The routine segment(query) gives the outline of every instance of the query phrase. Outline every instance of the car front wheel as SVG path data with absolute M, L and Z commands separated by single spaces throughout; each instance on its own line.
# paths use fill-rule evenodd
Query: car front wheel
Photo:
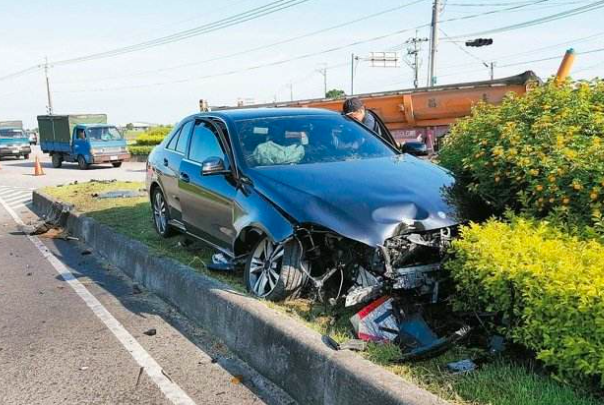
M 161 237 L 166 238 L 171 236 L 175 233 L 173 229 L 169 223 L 169 208 L 166 201 L 160 188 L 159 187 L 155 189 L 152 195 L 152 201 L 153 220 L 154 226 L 157 232 Z
M 301 252 L 301 248 L 297 242 L 293 240 L 282 244 L 273 242 L 267 237 L 263 237 L 255 246 L 248 258 L 244 273 L 245 283 L 248 291 L 257 297 L 273 301 L 278 301 L 297 296 L 307 279 L 306 273 L 302 270 L 302 266 L 308 267 L 308 263 L 304 261 Z

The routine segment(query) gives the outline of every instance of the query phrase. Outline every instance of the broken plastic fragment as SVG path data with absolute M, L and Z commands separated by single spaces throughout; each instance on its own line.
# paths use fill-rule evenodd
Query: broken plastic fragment
M 392 341 L 397 338 L 399 329 L 397 320 L 394 314 L 392 306 L 393 299 L 385 295 L 362 309 L 350 319 L 356 334 L 358 338 L 365 341 L 382 342 L 387 342 Z
M 465 359 L 457 362 L 448 363 L 447 366 L 448 369 L 455 374 L 470 373 L 468 372 L 474 371 L 477 367 L 477 366 L 473 361 L 469 359 Z

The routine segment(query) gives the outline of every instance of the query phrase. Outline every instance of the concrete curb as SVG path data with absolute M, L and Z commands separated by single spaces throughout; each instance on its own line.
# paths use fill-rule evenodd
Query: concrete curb
M 268 307 L 261 302 L 234 291 L 227 285 L 200 274 L 174 260 L 156 256 L 143 244 L 118 233 L 88 217 L 74 211 L 72 207 L 36 191 L 33 195 L 33 210 L 44 218 L 59 218 L 65 228 L 133 279 L 175 306 L 185 315 L 223 341 L 229 348 L 260 373 L 277 384 L 301 404 L 384 405 L 443 405 L 448 403 L 438 397 L 408 382 L 351 352 L 330 350 L 322 341 L 319 334 L 300 323 Z

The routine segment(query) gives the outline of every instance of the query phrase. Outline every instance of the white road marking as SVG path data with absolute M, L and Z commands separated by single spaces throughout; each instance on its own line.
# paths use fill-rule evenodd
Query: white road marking
M 37 237 L 25 233 L 26 236 L 45 258 L 86 304 L 114 335 L 123 346 L 164 394 L 166 398 L 176 405 L 195 405 L 194 401 L 176 384 L 165 376 L 160 365 L 151 356 L 119 322 L 86 288 L 61 261 L 59 261 Z M 0 197 L 0 203 L 20 227 L 26 226 L 22 220 L 4 200 Z

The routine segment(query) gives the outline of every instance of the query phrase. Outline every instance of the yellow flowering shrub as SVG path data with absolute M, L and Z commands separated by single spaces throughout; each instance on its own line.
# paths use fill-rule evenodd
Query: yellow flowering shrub
M 536 352 L 539 359 L 549 366 L 555 367 L 560 377 L 579 380 L 597 378 L 604 387 L 604 245 L 592 240 L 581 240 L 560 231 L 544 221 L 512 218 L 509 224 L 491 219 L 482 225 L 472 224 L 463 228 L 459 239 L 453 242 L 454 256 L 446 265 L 456 283 L 456 309 L 498 312 L 505 315 L 503 332 L 514 341 Z
M 452 128 L 439 155 L 440 163 L 452 171 L 471 192 L 489 204 L 495 213 L 501 213 L 507 207 L 543 218 L 552 214 L 563 218 L 568 222 L 591 225 L 598 219 L 604 200 L 604 80 L 594 80 L 589 82 L 567 82 L 558 87 L 551 81 L 530 91 L 525 95 L 509 94 L 499 106 L 482 103 L 476 106 L 470 116 L 457 122 Z

